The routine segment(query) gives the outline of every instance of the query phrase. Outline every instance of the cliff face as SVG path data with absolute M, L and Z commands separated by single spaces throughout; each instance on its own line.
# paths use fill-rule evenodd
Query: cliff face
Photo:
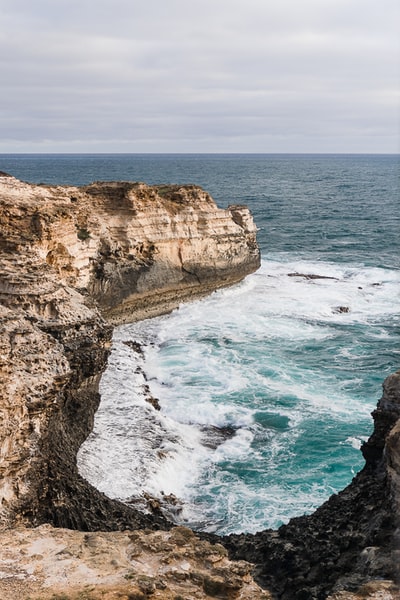
M 93 426 L 93 417 L 99 401 L 98 383 L 106 364 L 112 331 L 109 324 L 161 313 L 177 306 L 182 300 L 199 296 L 219 287 L 238 281 L 259 266 L 255 227 L 247 208 L 218 209 L 209 195 L 194 186 L 149 187 L 143 184 L 125 183 L 94 184 L 84 188 L 28 185 L 2 173 L 0 177 L 0 223 L 1 272 L 0 281 L 1 320 L 0 475 L 0 518 L 3 523 L 19 521 L 36 524 L 46 522 L 61 526 L 83 529 L 116 529 L 141 526 L 168 526 L 161 517 L 148 517 L 102 495 L 77 474 L 75 454 Z
M 11 177 L 2 176 L 0 180 L 0 191 L 2 202 L 2 235 L 1 248 L 9 253 L 34 257 L 42 268 L 47 267 L 52 279 L 89 295 L 109 321 L 116 322 L 130 321 L 174 308 L 184 299 L 201 295 L 220 287 L 232 284 L 258 268 L 260 261 L 256 238 L 256 228 L 247 207 L 234 206 L 226 210 L 218 209 L 209 194 L 195 186 L 150 186 L 140 183 L 96 183 L 83 188 L 39 186 L 25 184 Z M 50 317 L 51 305 L 46 309 Z M 30 276 L 35 277 L 31 266 Z
M 89 291 L 111 322 L 127 322 L 152 315 L 176 307 L 180 301 L 208 293 L 217 288 L 235 283 L 259 267 L 259 253 L 256 241 L 256 228 L 247 208 L 238 206 L 219 211 L 208 194 L 196 186 L 169 186 L 150 188 L 143 184 L 127 185 L 121 189 L 118 185 L 103 184 L 86 187 L 86 193 L 101 205 L 103 223 L 107 223 L 107 231 L 96 232 L 98 227 L 92 222 L 87 224 L 94 236 L 101 235 L 99 254 L 94 262 L 94 277 L 90 278 Z

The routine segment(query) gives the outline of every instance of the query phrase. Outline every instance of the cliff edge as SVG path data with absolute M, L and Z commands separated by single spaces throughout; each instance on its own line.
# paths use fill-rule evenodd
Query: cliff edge
M 235 206 L 224 210 L 217 208 L 210 195 L 197 186 L 148 186 L 142 183 L 97 183 L 84 187 L 30 185 L 3 173 L 0 177 L 1 266 L 0 287 L 1 350 L 0 445 L 1 450 L 0 483 L 0 519 L 3 524 L 27 523 L 37 525 L 44 523 L 84 530 L 169 526 L 161 517 L 150 517 L 109 499 L 93 488 L 76 471 L 76 452 L 92 428 L 94 414 L 99 402 L 98 383 L 107 361 L 113 325 L 169 311 L 184 300 L 195 298 L 238 281 L 258 268 L 260 260 L 255 226 L 247 207 Z

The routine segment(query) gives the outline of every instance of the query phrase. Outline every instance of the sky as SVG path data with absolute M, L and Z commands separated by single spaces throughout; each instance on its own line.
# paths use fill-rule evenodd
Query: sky
M 11 152 L 253 152 L 257 153 L 292 152 L 396 153 L 400 151 L 400 3 L 396 0 L 0 0 L 0 153 Z

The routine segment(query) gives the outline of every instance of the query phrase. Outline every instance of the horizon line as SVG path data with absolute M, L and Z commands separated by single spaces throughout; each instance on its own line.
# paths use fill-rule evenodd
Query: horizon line
M 73 151 L 67 152 L 20 152 L 0 152 L 0 156 L 8 156 L 31 155 L 43 156 L 54 155 L 94 155 L 99 156 L 122 155 L 141 156 L 145 155 L 154 156 L 216 156 L 241 156 L 245 155 L 252 156 L 339 156 L 400 156 L 400 152 L 319 152 L 92 152 L 88 151 L 82 152 Z

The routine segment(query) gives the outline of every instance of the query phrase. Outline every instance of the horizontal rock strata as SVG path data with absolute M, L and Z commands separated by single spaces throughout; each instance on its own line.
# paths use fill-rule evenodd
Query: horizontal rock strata
M 150 186 L 140 183 L 96 183 L 82 188 L 41 186 L 25 184 L 11 177 L 2 176 L 0 180 L 2 230 L 0 240 L 0 248 L 9 254 L 9 267 L 7 276 L 2 282 L 1 292 L 15 297 L 22 282 L 13 281 L 13 270 L 21 271 L 22 259 L 30 255 L 37 261 L 24 274 L 26 283 L 44 293 L 36 271 L 41 268 L 49 273 L 55 287 L 63 284 L 89 295 L 110 323 L 128 322 L 175 308 L 182 300 L 208 293 L 217 288 L 232 284 L 258 268 L 260 260 L 256 239 L 256 228 L 247 207 L 233 206 L 225 210 L 218 209 L 209 194 L 195 186 Z M 41 310 L 51 319 L 52 306 L 50 302 Z
M 162 313 L 176 307 L 183 300 L 198 297 L 210 291 L 237 281 L 258 268 L 260 259 L 256 239 L 256 228 L 246 207 L 218 209 L 209 195 L 196 186 L 151 187 L 140 183 L 96 183 L 84 188 L 30 185 L 2 173 L 0 177 L 0 238 L 1 260 L 0 289 L 1 349 L 0 446 L 1 450 L 0 481 L 0 523 L 52 523 L 57 526 L 87 530 L 169 526 L 160 516 L 147 516 L 108 498 L 90 486 L 76 471 L 76 452 L 92 428 L 94 415 L 99 402 L 98 383 L 107 361 L 113 324 Z

